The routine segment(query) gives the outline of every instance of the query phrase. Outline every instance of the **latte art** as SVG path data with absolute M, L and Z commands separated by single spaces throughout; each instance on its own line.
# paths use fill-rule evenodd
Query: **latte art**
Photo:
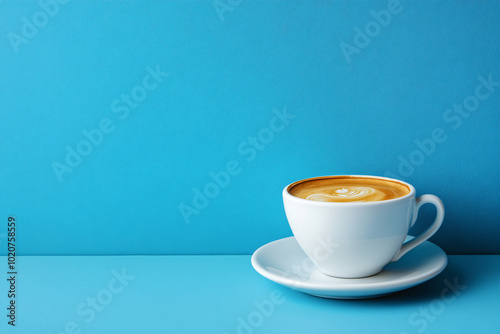
M 342 187 L 337 189 L 328 187 L 324 187 L 327 189 L 315 189 L 316 193 L 308 195 L 305 199 L 316 201 L 325 202 L 353 201 L 375 201 L 384 200 L 385 194 L 379 190 L 373 188 L 367 187 L 354 187 L 350 186 L 352 187 L 346 188 Z
M 313 201 L 324 202 L 366 202 L 387 200 L 401 197 L 409 193 L 409 189 L 403 184 L 382 179 L 353 177 L 331 177 L 325 178 L 313 179 L 291 186 L 289 192 L 294 196 Z

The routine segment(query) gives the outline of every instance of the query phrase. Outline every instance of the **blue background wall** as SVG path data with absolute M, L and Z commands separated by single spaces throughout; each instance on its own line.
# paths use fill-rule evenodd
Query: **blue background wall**
M 434 193 L 443 199 L 448 214 L 440 231 L 431 239 L 450 253 L 500 253 L 499 109 L 500 86 L 478 88 L 483 100 L 472 98 L 481 79 L 500 81 L 500 6 L 496 0 L 477 3 L 448 1 L 392 5 L 386 1 L 309 3 L 304 1 L 276 2 L 219 2 L 218 10 L 212 2 L 105 1 L 90 3 L 79 1 L 47 6 L 35 2 L 1 1 L 0 8 L 0 208 L 0 242 L 5 245 L 6 217 L 14 214 L 18 221 L 18 249 L 21 254 L 249 254 L 266 242 L 291 235 L 282 207 L 281 190 L 286 184 L 302 178 L 330 174 L 394 175 L 413 184 L 419 193 Z M 234 173 L 217 192 L 209 175 L 228 168 Z M 389 8 L 394 12 L 381 27 L 370 12 Z M 94 134 L 95 145 L 88 146 L 84 132 L 101 127 L 109 133 Z M 193 205 L 197 189 L 203 191 L 206 186 L 212 197 Z M 424 208 L 420 227 L 411 232 L 418 233 L 434 213 L 432 208 Z M 471 112 L 459 114 L 446 110 L 467 102 Z M 66 164 L 68 150 L 79 150 L 85 155 Z M 274 118 L 277 112 L 290 114 L 286 123 Z M 427 144 L 427 153 L 420 153 L 416 140 Z M 180 212 L 189 206 L 193 209 L 186 219 Z M 160 71 L 156 83 L 147 71 Z M 138 103 L 120 100 L 134 94 Z M 358 31 L 367 28 L 369 35 L 364 38 Z M 142 89 L 143 81 L 151 90 Z

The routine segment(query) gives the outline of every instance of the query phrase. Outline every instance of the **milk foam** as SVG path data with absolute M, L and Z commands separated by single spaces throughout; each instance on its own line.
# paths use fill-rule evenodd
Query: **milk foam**
M 368 201 L 378 201 L 382 200 L 386 197 L 385 193 L 379 190 L 370 187 L 354 186 L 349 186 L 347 187 L 325 187 L 325 189 L 313 189 L 314 193 L 306 196 L 305 199 L 316 201 L 325 202 L 355 201 L 363 202 Z
M 387 200 L 401 197 L 409 193 L 409 189 L 403 184 L 387 180 L 357 177 L 332 177 L 328 178 L 312 179 L 297 184 L 291 187 L 289 191 L 294 196 L 309 200 L 321 202 L 366 202 Z

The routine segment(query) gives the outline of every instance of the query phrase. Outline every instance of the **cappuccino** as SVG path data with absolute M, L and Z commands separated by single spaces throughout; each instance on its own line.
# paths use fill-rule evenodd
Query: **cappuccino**
M 326 202 L 368 202 L 389 200 L 405 196 L 410 193 L 410 189 L 405 185 L 396 181 L 367 177 L 345 176 L 333 176 L 331 177 L 320 177 L 297 182 L 288 188 L 288 192 L 293 196 L 313 201 Z
M 381 272 L 388 263 L 397 261 L 407 253 L 430 238 L 440 227 L 444 218 L 444 205 L 438 197 L 428 194 L 415 198 L 415 188 L 410 184 L 394 179 L 365 175 L 325 176 L 301 180 L 287 185 L 282 192 L 286 216 L 294 236 L 300 247 L 322 273 L 331 276 L 345 278 L 358 278 L 371 276 Z M 436 208 L 436 217 L 431 225 L 415 238 L 405 241 L 409 230 L 416 222 L 420 207 L 427 203 L 433 204 Z

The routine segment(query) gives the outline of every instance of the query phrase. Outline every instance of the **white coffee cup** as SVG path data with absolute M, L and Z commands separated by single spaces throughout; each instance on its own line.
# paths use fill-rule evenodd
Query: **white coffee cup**
M 367 202 L 319 202 L 292 196 L 289 191 L 292 186 L 314 179 L 336 177 L 340 176 L 327 176 L 307 179 L 295 182 L 285 187 L 283 191 L 284 207 L 289 224 L 299 245 L 320 271 L 327 275 L 344 278 L 360 278 L 377 274 L 389 263 L 399 260 L 406 253 L 431 237 L 440 227 L 444 218 L 444 207 L 442 201 L 434 195 L 423 195 L 415 199 L 415 187 L 403 181 L 383 177 L 371 176 L 353 175 L 349 177 L 373 178 L 398 182 L 408 187 L 409 193 L 401 197 L 387 200 Z M 409 230 L 414 224 L 417 218 L 419 208 L 427 202 L 435 205 L 437 212 L 435 220 L 422 234 L 403 244 Z

